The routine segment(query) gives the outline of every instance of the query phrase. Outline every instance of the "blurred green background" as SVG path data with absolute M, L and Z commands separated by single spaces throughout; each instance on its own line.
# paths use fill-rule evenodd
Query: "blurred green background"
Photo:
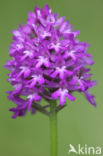
M 0 0 L 0 156 L 50 156 L 50 149 L 49 145 L 50 141 L 49 136 L 49 119 L 45 116 L 39 113 L 33 116 L 29 112 L 24 118 L 11 119 L 12 113 L 7 110 L 15 105 L 10 101 L 8 101 L 7 96 L 5 92 L 11 88 L 10 84 L 6 82 L 8 71 L 2 67 L 9 58 L 8 48 L 12 40 L 12 36 L 11 31 L 17 28 L 19 23 L 26 23 L 26 20 L 28 11 L 33 11 L 35 6 L 43 7 L 45 3 L 48 3 L 54 12 L 59 13 L 60 16 L 66 16 L 66 19 L 69 19 L 74 26 L 74 30 L 79 29 L 81 33 L 79 37 L 81 41 L 86 41 L 91 44 L 89 51 L 94 57 L 95 62 L 96 62 L 92 68 L 93 78 L 98 81 L 98 85 L 92 89 L 92 93 L 96 95 L 97 107 L 96 109 L 91 105 L 88 102 L 82 95 L 75 93 L 77 100 L 74 102 L 67 101 L 69 105 L 61 111 L 58 116 L 58 136 L 59 152 L 58 156 L 68 156 L 68 151 L 70 143 L 74 145 L 81 144 L 83 147 L 86 143 L 89 146 L 101 146 L 103 149 L 103 0 L 40 0 Z

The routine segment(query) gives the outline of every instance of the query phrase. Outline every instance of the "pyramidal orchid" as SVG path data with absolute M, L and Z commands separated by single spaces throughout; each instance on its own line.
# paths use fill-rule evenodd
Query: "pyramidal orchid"
M 81 33 L 78 30 L 74 31 L 72 26 L 69 22 L 65 20 L 65 17 L 58 17 L 58 14 L 54 14 L 47 4 L 43 9 L 36 7 L 34 12 L 29 12 L 28 15 L 27 24 L 23 25 L 24 26 L 19 25 L 18 29 L 12 31 L 13 35 L 13 41 L 10 47 L 10 56 L 13 58 L 7 62 L 5 66 L 10 72 L 8 80 L 14 88 L 12 91 L 8 91 L 8 98 L 13 101 L 17 107 L 9 109 L 15 114 L 11 118 L 15 118 L 19 116 L 24 116 L 29 110 L 33 114 L 38 111 L 50 116 L 51 126 L 51 139 L 52 143 L 51 154 L 53 156 L 57 156 L 57 144 L 56 131 L 57 125 L 56 118 L 57 112 L 63 108 L 66 104 L 65 102 L 67 97 L 71 101 L 75 101 L 75 97 L 73 95 L 74 92 L 79 92 L 84 94 L 86 98 L 92 105 L 96 106 L 96 103 L 94 99 L 94 96 L 90 94 L 90 88 L 96 84 L 96 81 L 91 80 L 91 75 L 89 66 L 93 65 L 94 61 L 92 60 L 92 56 L 87 52 L 89 44 L 84 42 L 80 42 L 76 37 Z M 44 98 L 50 105 L 43 106 L 41 102 L 39 102 Z M 59 105 L 55 102 L 59 99 Z M 50 107 L 50 111 L 46 110 Z

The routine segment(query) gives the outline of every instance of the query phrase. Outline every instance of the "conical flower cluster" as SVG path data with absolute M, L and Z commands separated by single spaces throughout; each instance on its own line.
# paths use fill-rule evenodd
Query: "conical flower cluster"
M 7 61 L 5 67 L 10 70 L 9 78 L 8 80 L 11 84 L 13 86 L 14 90 L 8 92 L 9 96 L 9 99 L 13 101 L 18 107 L 9 109 L 14 112 L 13 118 L 16 118 L 18 116 L 23 116 L 29 109 L 33 114 L 36 110 L 32 108 L 33 103 L 40 101 L 43 98 L 47 100 L 55 100 L 59 99 L 61 108 L 65 103 L 65 97 L 72 101 L 76 98 L 71 94 L 76 91 L 83 92 L 86 97 L 91 104 L 96 105 L 94 98 L 94 96 L 89 94 L 89 89 L 97 83 L 89 78 L 93 75 L 89 73 L 90 69 L 91 68 L 87 68 L 88 65 L 92 65 L 94 63 L 91 55 L 87 51 L 89 44 L 84 42 L 80 42 L 76 37 L 81 32 L 77 31 L 74 31 L 72 26 L 69 21 L 65 21 L 65 17 L 61 17 L 59 18 L 57 14 L 53 14 L 51 9 L 46 4 L 43 10 L 35 6 L 35 12 L 29 12 L 28 15 L 27 24 L 22 26 L 20 24 L 18 29 L 13 31 L 13 43 L 11 43 L 10 51 L 10 55 L 12 58 L 12 60 Z

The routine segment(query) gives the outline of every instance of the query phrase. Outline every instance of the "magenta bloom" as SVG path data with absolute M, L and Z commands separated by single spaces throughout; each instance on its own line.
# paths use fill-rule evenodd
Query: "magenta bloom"
M 80 42 L 76 37 L 81 32 L 77 31 L 74 31 L 72 26 L 68 21 L 64 21 L 65 17 L 61 17 L 59 18 L 57 14 L 53 14 L 51 10 L 48 5 L 45 5 L 44 9 L 41 9 L 35 6 L 35 12 L 29 12 L 28 15 L 27 24 L 22 26 L 20 24 L 18 30 L 13 30 L 13 42 L 10 48 L 10 55 L 12 59 L 6 63 L 5 67 L 10 70 L 9 78 L 8 80 L 11 84 L 13 86 L 14 90 L 8 92 L 9 96 L 9 99 L 13 101 L 18 107 L 9 110 L 14 112 L 13 118 L 25 115 L 27 110 L 33 113 L 37 110 L 33 108 L 33 104 L 38 102 L 43 98 L 46 100 L 55 100 L 59 99 L 61 108 L 65 103 L 65 99 L 67 98 L 72 101 L 76 98 L 72 95 L 74 91 L 83 92 L 85 96 L 92 105 L 96 106 L 96 103 L 94 99 L 94 96 L 90 94 L 89 89 L 97 83 L 94 81 L 90 80 L 91 74 L 89 73 L 91 68 L 87 68 L 87 64 L 91 66 L 94 62 L 93 63 L 92 57 L 87 51 L 89 44 L 84 42 Z

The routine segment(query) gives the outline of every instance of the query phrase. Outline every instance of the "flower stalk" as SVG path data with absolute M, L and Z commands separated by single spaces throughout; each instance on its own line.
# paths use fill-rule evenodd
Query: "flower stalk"
M 57 135 L 57 117 L 56 104 L 57 106 L 56 101 L 51 101 L 50 106 L 50 117 L 49 115 L 50 119 L 50 133 L 51 147 L 51 156 L 57 156 L 58 152 L 58 148 Z
M 49 115 L 50 114 L 45 108 L 49 106 L 44 106 L 44 107 L 39 104 L 35 102 L 32 104 L 32 108 L 36 109 L 37 111 L 42 113 L 46 115 Z

